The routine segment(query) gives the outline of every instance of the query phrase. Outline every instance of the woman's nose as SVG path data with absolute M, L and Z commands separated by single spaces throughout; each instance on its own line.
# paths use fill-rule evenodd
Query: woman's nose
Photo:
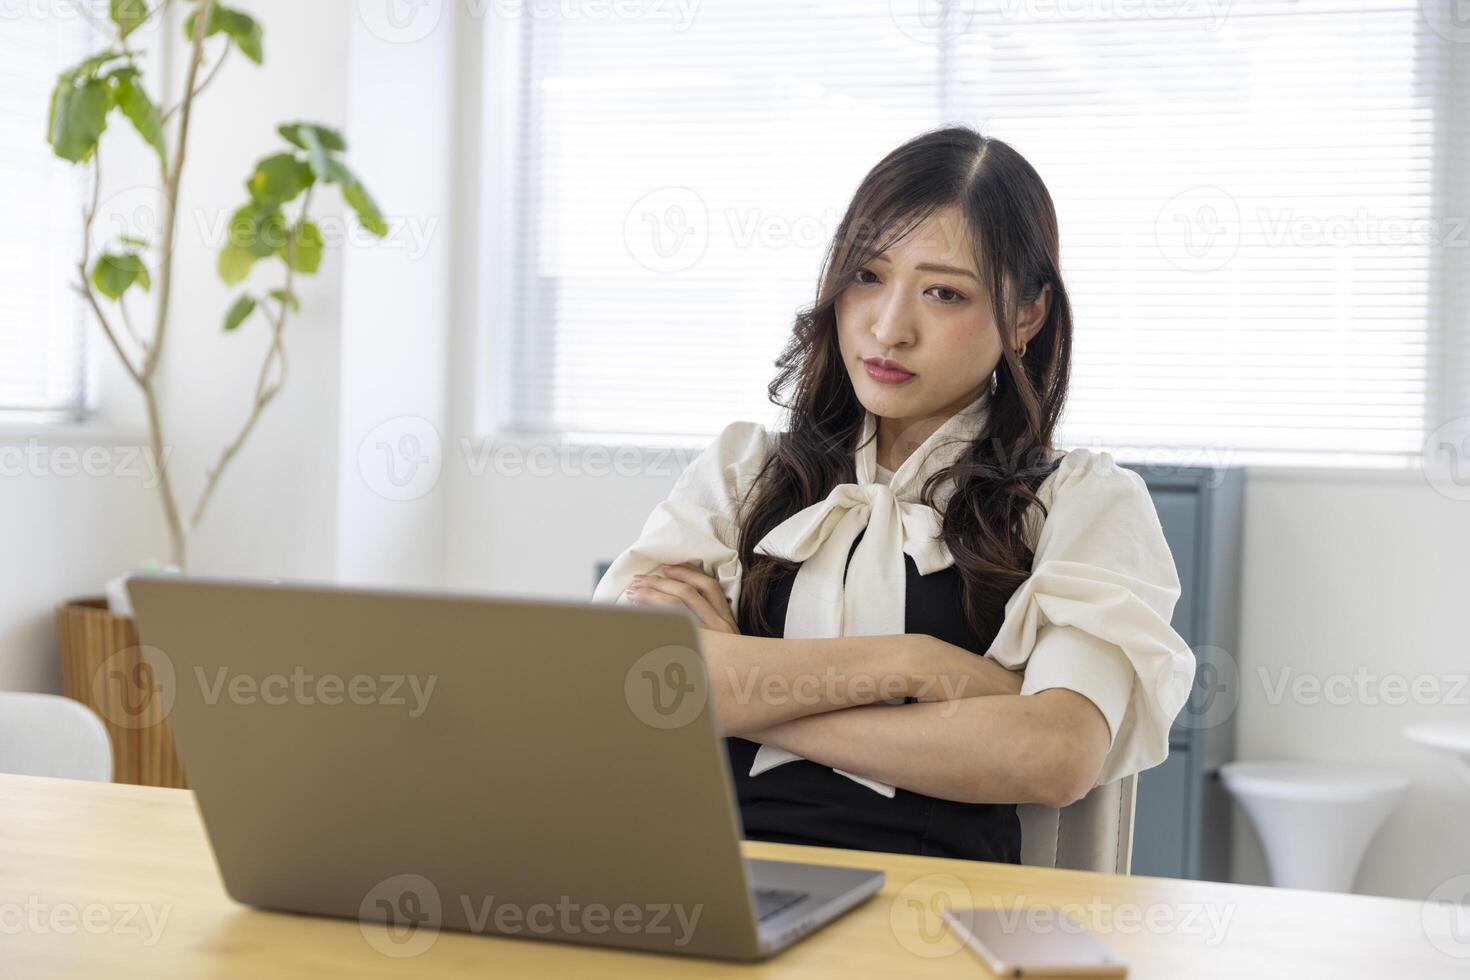
M 913 325 L 913 314 L 901 297 L 895 296 L 878 309 L 872 330 L 875 340 L 885 347 L 901 347 L 912 343 L 916 336 Z

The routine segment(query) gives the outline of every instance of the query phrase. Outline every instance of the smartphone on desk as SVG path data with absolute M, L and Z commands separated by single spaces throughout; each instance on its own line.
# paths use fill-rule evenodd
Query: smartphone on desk
M 957 908 L 943 910 L 942 915 L 956 935 L 984 961 L 991 972 L 1000 977 L 1126 977 L 1127 965 L 1081 924 L 1061 909 L 1047 907 L 1044 926 L 1035 921 L 1034 910 L 1020 909 L 1016 910 Z

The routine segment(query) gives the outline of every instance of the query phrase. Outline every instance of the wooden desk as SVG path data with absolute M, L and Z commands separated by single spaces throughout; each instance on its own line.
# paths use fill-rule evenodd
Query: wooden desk
M 378 953 L 357 922 L 261 912 L 234 904 L 222 889 L 190 791 L 0 776 L 0 972 L 8 977 L 215 978 L 626 976 L 698 975 L 857 978 L 897 975 L 972 978 L 989 976 L 981 963 L 947 936 L 924 939 L 925 907 L 940 893 L 981 903 L 1068 904 L 1132 965 L 1131 977 L 1170 980 L 1197 977 L 1389 977 L 1402 980 L 1470 975 L 1470 935 L 1460 942 L 1458 958 L 1437 949 L 1426 936 L 1426 925 L 1448 937 L 1450 907 L 1412 901 L 1017 867 L 1005 865 L 750 843 L 751 856 L 883 867 L 889 876 L 884 891 L 864 906 L 766 964 L 741 965 L 447 932 L 411 960 Z

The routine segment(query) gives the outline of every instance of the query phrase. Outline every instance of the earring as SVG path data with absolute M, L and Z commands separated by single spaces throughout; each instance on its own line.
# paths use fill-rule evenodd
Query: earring
M 1017 357 L 1024 358 L 1027 347 L 1029 342 L 1024 342 L 1021 346 L 1017 351 Z

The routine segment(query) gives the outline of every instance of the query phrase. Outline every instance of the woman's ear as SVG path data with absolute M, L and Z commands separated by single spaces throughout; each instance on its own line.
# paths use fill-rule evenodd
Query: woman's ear
M 1020 315 L 1015 332 L 1018 345 L 1027 343 L 1039 331 L 1046 320 L 1049 311 L 1051 295 L 1050 283 L 1045 283 L 1032 301 L 1021 308 Z

